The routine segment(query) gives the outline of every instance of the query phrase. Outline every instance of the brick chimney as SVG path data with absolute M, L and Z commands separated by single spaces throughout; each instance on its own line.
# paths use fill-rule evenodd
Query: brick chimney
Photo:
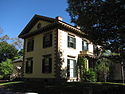
M 56 19 L 62 21 L 64 19 L 62 17 L 58 16 L 57 15 Z

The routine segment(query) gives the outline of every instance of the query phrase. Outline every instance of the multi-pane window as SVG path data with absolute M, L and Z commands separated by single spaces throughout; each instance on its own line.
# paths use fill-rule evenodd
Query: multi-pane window
M 51 47 L 52 45 L 52 34 L 50 32 L 49 34 L 45 34 L 43 38 L 43 48 Z
M 26 67 L 25 72 L 30 74 L 31 73 L 33 72 L 33 58 L 27 58 L 26 65 Z
M 82 50 L 88 50 L 88 44 L 89 46 L 88 42 L 83 40 L 82 43 Z
M 42 61 L 42 73 L 51 73 L 52 71 L 52 60 L 51 55 L 45 55 Z
M 71 78 L 76 77 L 76 60 L 71 59 L 67 59 L 67 77 Z
M 73 48 L 76 49 L 76 38 L 73 36 L 68 35 L 68 46 L 69 48 Z
M 34 40 L 32 39 L 28 39 L 27 42 L 27 52 L 33 51 L 34 47 Z

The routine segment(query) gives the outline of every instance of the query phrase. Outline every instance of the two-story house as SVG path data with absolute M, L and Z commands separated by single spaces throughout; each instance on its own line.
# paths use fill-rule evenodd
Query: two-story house
M 23 64 L 24 72 L 23 71 L 24 78 L 31 79 L 56 79 L 57 75 L 61 72 L 58 72 L 59 68 L 62 70 L 65 70 L 64 74 L 66 79 L 69 80 L 75 80 L 78 78 L 76 72 L 76 68 L 78 57 L 79 56 L 88 56 L 92 57 L 93 55 L 93 43 L 83 37 L 84 35 L 84 31 L 83 33 L 80 29 L 68 24 L 69 23 L 64 22 L 61 17 L 51 18 L 43 16 L 35 15 L 20 34 L 19 37 L 24 39 L 24 60 Z M 87 67 L 88 67 L 92 65 L 92 62 L 88 61 Z M 62 67 L 59 67 L 59 61 L 61 61 L 60 66 Z M 59 57 L 60 55 L 61 59 Z

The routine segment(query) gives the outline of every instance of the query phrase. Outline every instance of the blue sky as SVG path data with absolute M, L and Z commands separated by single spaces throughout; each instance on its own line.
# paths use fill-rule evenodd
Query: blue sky
M 63 21 L 70 23 L 70 18 L 69 14 L 65 11 L 67 7 L 67 1 L 65 0 L 0 0 L 0 28 L 2 28 L 4 32 L 2 33 L 9 35 L 11 37 L 17 37 L 19 34 L 31 19 L 35 14 L 40 14 L 38 15 L 46 16 L 54 18 L 57 16 L 61 16 L 63 19 Z

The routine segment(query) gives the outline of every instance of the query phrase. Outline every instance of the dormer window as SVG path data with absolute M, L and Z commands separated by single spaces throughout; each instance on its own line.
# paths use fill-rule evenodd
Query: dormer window
M 82 50 L 87 50 L 88 52 L 88 42 L 84 40 L 82 42 Z
M 45 34 L 43 38 L 43 48 L 51 47 L 52 45 L 52 34 L 50 33 L 46 34 Z

